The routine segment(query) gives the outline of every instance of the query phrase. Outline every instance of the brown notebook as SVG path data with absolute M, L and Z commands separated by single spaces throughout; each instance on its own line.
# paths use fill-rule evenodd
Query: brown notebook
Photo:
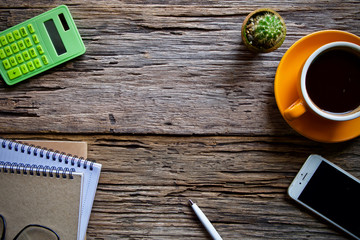
M 87 157 L 87 142 L 75 141 L 57 141 L 37 140 L 19 140 L 19 142 L 23 142 L 24 144 L 38 146 L 41 148 L 44 148 L 56 150 L 60 152 L 64 152 L 64 153 L 73 155 L 74 156 L 82 157 L 86 159 Z
M 62 240 L 75 240 L 80 238 L 81 224 L 81 213 L 83 173 L 71 173 L 71 178 L 69 172 L 59 172 L 59 178 L 54 171 L 51 178 L 48 169 L 45 176 L 43 176 L 44 169 L 33 169 L 33 173 L 31 176 L 29 169 L 25 175 L 23 169 L 18 173 L 19 168 L 0 165 L 0 213 L 4 216 L 6 223 L 6 239 L 13 239 L 16 234 L 29 224 L 38 224 L 49 228 L 56 232 Z M 41 148 L 52 149 L 79 157 L 87 158 L 87 142 L 69 141 L 26 140 L 18 140 L 28 145 L 33 145 Z M 40 176 L 36 175 L 40 172 Z
M 57 177 L 55 173 L 45 172 L 46 176 L 43 175 L 44 171 L 41 169 L 29 169 L 25 170 L 17 166 L 6 166 L 2 165 L 0 169 L 0 213 L 5 218 L 6 224 L 6 235 L 5 239 L 12 239 L 26 226 L 32 224 L 38 224 L 49 228 L 56 232 L 61 239 L 75 240 L 77 239 L 79 224 L 79 211 L 81 202 L 82 180 L 83 173 L 69 173 L 59 172 Z

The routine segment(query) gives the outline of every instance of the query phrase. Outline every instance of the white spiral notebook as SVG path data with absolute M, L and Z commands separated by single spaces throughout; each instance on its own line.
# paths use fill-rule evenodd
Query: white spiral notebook
M 77 239 L 82 240 L 85 238 L 86 232 L 97 187 L 100 175 L 101 165 L 97 163 L 73 156 L 67 154 L 27 145 L 7 140 L 0 139 L 0 164 L 2 169 L 9 169 L 15 172 L 23 169 L 37 173 L 36 171 L 43 173 L 44 172 L 49 174 L 51 173 L 59 176 L 72 174 L 81 176 L 82 180 L 79 207 L 78 230 Z M 36 186 L 33 187 L 36 191 Z

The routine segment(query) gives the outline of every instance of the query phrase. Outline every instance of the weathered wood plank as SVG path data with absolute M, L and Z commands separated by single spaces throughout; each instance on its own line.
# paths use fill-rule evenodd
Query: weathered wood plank
M 186 134 L 293 135 L 297 134 L 289 128 L 278 112 L 273 93 L 273 83 L 277 66 L 283 54 L 295 41 L 312 32 L 325 29 L 341 29 L 360 35 L 359 11 L 360 7 L 359 1 L 190 1 L 171 1 L 167 3 L 160 1 L 57 1 L 1 1 L 0 6 L 0 31 L 60 4 L 68 4 L 88 51 L 82 56 L 21 84 L 11 87 L 0 84 L 0 131 L 16 133 L 47 132 L 165 134 Z M 288 27 L 287 37 L 282 47 L 275 52 L 264 55 L 250 54 L 241 43 L 240 32 L 241 24 L 248 12 L 260 6 L 271 7 L 279 11 L 284 18 Z
M 360 2 L 348 0 L 246 1 L 162 1 L 158 0 L 110 1 L 50 1 L 40 0 L 34 1 L 2 0 L 0 4 L 0 31 L 61 4 L 68 4 L 88 51 L 84 55 L 23 83 L 8 88 L 0 81 L 0 131 L 3 136 L 14 139 L 86 140 L 89 144 L 89 158 L 104 164 L 87 234 L 89 239 L 205 239 L 209 237 L 187 204 L 189 198 L 199 203 L 224 239 L 345 239 L 344 235 L 295 204 L 286 195 L 286 189 L 309 153 L 319 153 L 359 178 L 360 138 L 337 144 L 321 144 L 303 138 L 289 128 L 278 112 L 273 93 L 273 83 L 277 66 L 286 50 L 297 40 L 312 32 L 327 29 L 340 29 L 360 35 L 359 9 Z M 241 43 L 240 32 L 242 21 L 249 12 L 260 7 L 270 7 L 278 11 L 285 19 L 288 29 L 287 37 L 282 47 L 273 53 L 256 55 L 249 53 Z
M 335 230 L 327 224 L 305 210 L 288 198 L 286 194 L 287 188 L 294 176 L 310 153 L 318 153 L 360 178 L 360 167 L 359 163 L 360 143 L 359 139 L 339 144 L 326 144 L 314 143 L 299 137 L 224 137 L 220 136 L 192 137 L 140 136 L 86 135 L 18 135 L 4 135 L 13 139 L 50 139 L 84 141 L 88 142 L 89 158 L 103 164 L 103 167 L 88 230 L 88 239 L 184 239 L 207 239 L 207 234 L 186 202 L 191 198 L 199 204 L 213 223 L 224 239 L 345 239 L 344 235 Z

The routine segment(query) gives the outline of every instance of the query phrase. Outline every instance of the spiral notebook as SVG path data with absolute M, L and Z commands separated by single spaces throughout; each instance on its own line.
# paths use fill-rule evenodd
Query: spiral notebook
M 58 172 L 66 174 L 75 173 L 82 173 L 83 181 L 80 207 L 79 212 L 79 232 L 77 239 L 84 240 L 87 228 L 99 178 L 101 169 L 101 164 L 96 163 L 80 158 L 55 151 L 51 151 L 46 149 L 27 145 L 7 140 L 0 139 L 0 161 L 2 161 L 4 167 L 11 167 L 11 165 L 18 166 L 29 169 L 32 167 L 34 169 L 39 169 L 39 171 Z
M 6 222 L 6 231 L 5 239 L 12 239 L 26 226 L 33 224 L 44 226 L 54 231 L 61 239 L 76 240 L 78 237 L 80 224 L 79 211 L 80 209 L 83 173 L 66 173 L 59 172 L 59 176 L 56 176 L 56 172 L 51 174 L 48 172 L 38 168 L 26 169 L 14 164 L 10 166 L 6 166 L 0 163 L 0 213 L 4 218 Z

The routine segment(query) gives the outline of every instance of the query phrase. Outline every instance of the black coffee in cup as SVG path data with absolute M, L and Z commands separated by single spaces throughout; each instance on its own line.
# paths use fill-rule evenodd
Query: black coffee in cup
M 306 77 L 306 89 L 310 98 L 316 106 L 325 111 L 337 114 L 342 114 L 351 112 L 360 107 L 360 56 L 357 54 L 341 48 L 334 48 L 327 51 L 318 56 L 310 65 Z

